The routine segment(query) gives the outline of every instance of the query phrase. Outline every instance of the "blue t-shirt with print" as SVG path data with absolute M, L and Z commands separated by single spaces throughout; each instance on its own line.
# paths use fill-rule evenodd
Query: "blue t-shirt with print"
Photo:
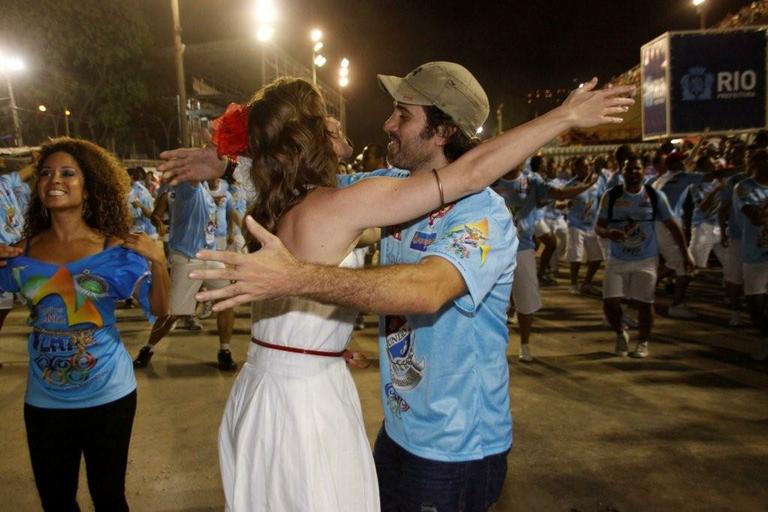
M 145 215 L 141 208 L 133 206 L 134 202 L 138 201 L 142 206 L 150 211 L 154 209 L 154 200 L 148 189 L 140 182 L 137 181 L 132 184 L 131 190 L 128 196 L 128 201 L 133 221 L 131 231 L 138 233 L 144 232 L 151 236 L 156 235 L 157 231 L 150 218 Z
M 181 253 L 193 259 L 197 252 L 203 249 L 213 250 L 215 246 L 216 214 L 216 204 L 207 187 L 200 183 L 183 182 L 175 186 L 169 193 L 168 203 L 170 212 L 170 228 L 168 245 L 170 249 Z
M 114 401 L 133 391 L 136 385 L 131 358 L 121 341 L 116 325 L 115 302 L 135 296 L 145 312 L 150 310 L 149 297 L 151 276 L 146 258 L 118 245 L 93 255 L 62 265 L 44 262 L 24 255 L 9 259 L 6 267 L 0 267 L 0 290 L 22 294 L 31 312 L 29 323 L 35 328 L 28 338 L 29 363 L 26 403 L 36 407 L 63 409 L 93 407 Z
M 667 173 L 656 178 L 649 183 L 656 189 L 663 192 L 666 196 L 675 218 L 679 220 L 683 215 L 683 208 L 688 191 L 692 185 L 701 184 L 704 180 L 704 174 L 699 172 L 673 171 L 667 171 Z
M 720 193 L 720 201 L 724 203 L 730 204 L 729 213 L 726 228 L 726 234 L 729 239 L 740 241 L 742 238 L 742 215 L 738 206 L 738 200 L 735 193 L 736 186 L 748 176 L 743 173 L 738 173 L 728 178 L 725 185 Z
M 216 204 L 216 229 L 215 233 L 216 237 L 223 237 L 227 236 L 228 229 L 227 212 L 229 209 L 229 204 L 231 200 L 231 195 L 229 191 L 226 192 L 213 198 Z
M 768 223 L 756 227 L 743 212 L 743 208 L 749 206 L 760 208 L 768 208 L 768 185 L 762 185 L 753 178 L 747 178 L 739 183 L 736 187 L 734 200 L 737 204 L 738 211 L 741 218 L 742 238 L 742 251 L 744 263 L 751 264 L 768 263 Z
M 643 186 L 640 192 L 633 194 L 624 190 L 621 196 L 617 198 L 614 204 L 612 220 L 608 220 L 608 205 L 610 190 L 603 194 L 600 203 L 598 218 L 608 222 L 607 227 L 624 231 L 626 238 L 623 242 L 610 241 L 610 256 L 615 259 L 627 261 L 636 261 L 658 256 L 658 246 L 655 225 L 653 218 L 653 206 L 649 195 Z M 672 217 L 672 212 L 664 192 L 656 191 L 657 201 L 656 222 L 665 222 Z
M 600 199 L 605 191 L 606 181 L 601 173 L 591 188 L 570 199 L 567 211 L 567 220 L 569 227 L 575 228 L 586 232 L 590 232 L 594 231 Z M 581 181 L 575 177 L 566 185 L 569 187 L 577 186 Z
M 516 223 L 519 244 L 518 251 L 533 250 L 535 246 L 533 238 L 536 218 L 537 202 L 547 200 L 549 191 L 552 187 L 537 174 L 528 172 L 523 172 L 514 180 L 500 179 L 495 183 L 494 189 L 504 200 Z
M 693 185 L 689 188 L 689 193 L 694 207 L 692 215 L 692 225 L 695 227 L 705 224 L 718 225 L 718 211 L 720 204 L 717 196 L 711 200 L 708 208 L 702 210 L 701 206 L 704 201 L 710 194 L 717 184 L 714 182 L 703 182 L 699 184 Z
M 17 242 L 21 239 L 24 228 L 24 218 L 26 207 L 26 203 L 20 202 L 20 197 L 18 193 L 18 188 L 20 181 L 17 172 L 0 175 L 0 244 L 7 245 L 11 245 Z
M 509 375 L 506 354 L 508 339 L 506 316 L 516 260 L 515 225 L 502 199 L 489 188 L 446 206 L 420 219 L 386 229 L 381 244 L 381 264 L 414 264 L 426 257 L 441 257 L 451 263 L 464 279 L 468 293 L 456 299 L 434 315 L 387 315 L 380 322 L 381 391 L 384 407 L 386 432 L 400 446 L 417 456 L 440 461 L 461 461 L 474 460 L 506 451 L 512 444 L 512 420 L 509 398 Z M 408 172 L 395 169 L 338 177 L 339 184 L 343 186 L 367 176 L 408 176 Z

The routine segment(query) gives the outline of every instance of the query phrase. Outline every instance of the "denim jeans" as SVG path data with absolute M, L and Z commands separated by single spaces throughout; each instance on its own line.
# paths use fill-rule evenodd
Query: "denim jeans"
M 373 451 L 378 477 L 382 512 L 485 512 L 500 496 L 507 470 L 507 451 L 478 460 L 462 462 L 444 462 L 431 460 L 416 456 L 403 449 L 388 436 L 382 426 L 377 437 Z

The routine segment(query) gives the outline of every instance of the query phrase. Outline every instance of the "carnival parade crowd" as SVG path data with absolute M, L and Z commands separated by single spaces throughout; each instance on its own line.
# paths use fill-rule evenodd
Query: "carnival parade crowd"
M 506 475 L 512 436 L 507 350 L 511 332 L 519 335 L 519 363 L 535 361 L 531 337 L 542 302 L 540 288 L 568 278 L 572 294 L 602 295 L 605 324 L 615 334 L 606 340 L 618 357 L 652 358 L 654 303 L 658 289 L 671 288 L 670 318 L 696 320 L 696 305 L 687 294 L 697 268 L 722 267 L 722 291 L 731 327 L 755 330 L 754 359 L 768 359 L 768 133 L 697 137 L 692 141 L 664 142 L 644 153 L 622 144 L 610 153 L 562 158 L 538 150 L 565 130 L 618 122 L 633 102 L 631 85 L 600 89 L 595 79 L 574 90 L 561 107 L 481 143 L 475 135 L 489 114 L 488 96 L 467 68 L 448 62 L 429 62 L 403 77 L 379 75 L 379 83 L 396 104 L 384 127 L 389 146 L 368 145 L 351 165 L 352 148 L 315 87 L 302 79 L 282 78 L 261 89 L 246 105 L 232 105 L 213 125 L 213 146 L 165 151 L 158 169 L 123 168 L 114 156 L 90 141 L 61 137 L 45 143 L 29 167 L 0 175 L 0 326 L 14 305 L 30 308 L 29 370 L 24 412 L 30 458 L 44 510 L 78 510 L 76 495 L 80 456 L 85 456 L 90 493 L 97 511 L 128 510 L 124 478 L 137 399 L 135 373 L 152 364 L 155 347 L 172 329 L 201 330 L 199 319 L 216 315 L 219 371 L 238 371 L 219 430 L 219 462 L 227 510 L 322 511 L 488 510 L 498 500 Z M 379 355 L 384 422 L 371 452 L 350 367 L 365 364 L 347 349 L 359 312 L 380 314 Z M 115 310 L 119 302 L 142 308 L 153 326 L 145 345 L 132 357 L 122 344 Z M 251 306 L 250 348 L 245 362 L 234 362 L 231 351 L 235 305 Z M 67 426 L 52 440 L 45 427 L 53 423 Z M 602 291 L 594 278 L 602 265 Z M 52 442 L 63 456 L 51 459 Z

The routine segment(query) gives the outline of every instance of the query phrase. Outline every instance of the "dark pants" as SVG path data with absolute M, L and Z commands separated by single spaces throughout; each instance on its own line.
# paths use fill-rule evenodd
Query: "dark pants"
M 80 510 L 76 500 L 81 454 L 85 460 L 89 489 L 96 511 L 120 512 L 129 510 L 125 497 L 125 478 L 129 444 L 136 407 L 136 391 L 120 399 L 100 406 L 77 409 L 56 409 L 40 408 L 24 404 L 24 415 L 31 461 L 37 488 L 44 511 L 75 512 Z
M 508 468 L 506 458 L 508 451 L 478 460 L 462 462 L 442 462 L 422 458 L 412 454 L 402 448 L 389 437 L 382 425 L 374 446 L 374 456 L 378 477 L 382 512 L 484 512 L 499 499 Z

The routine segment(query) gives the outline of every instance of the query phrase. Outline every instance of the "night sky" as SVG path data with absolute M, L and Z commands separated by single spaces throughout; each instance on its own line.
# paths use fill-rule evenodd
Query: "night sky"
M 325 53 L 330 62 L 319 73 L 320 78 L 335 84 L 339 59 L 347 56 L 351 62 L 351 82 L 345 93 L 348 103 L 348 130 L 358 152 L 365 144 L 385 141 L 381 127 L 391 108 L 391 100 L 377 87 L 376 73 L 403 75 L 421 63 L 434 60 L 451 60 L 466 66 L 487 90 L 492 110 L 500 103 L 504 103 L 504 128 L 526 120 L 530 113 L 525 102 L 527 91 L 539 88 L 567 88 L 594 75 L 605 81 L 639 63 L 639 47 L 665 31 L 698 29 L 699 18 L 689 0 L 596 0 L 533 2 L 511 1 L 334 0 L 274 0 L 280 11 L 275 42 L 308 66 L 311 53 L 308 31 L 316 26 L 324 31 Z M 250 38 L 259 45 L 253 36 L 256 27 L 250 0 L 179 0 L 184 43 Z M 166 0 L 142 0 L 153 12 L 153 30 L 161 46 L 172 44 L 170 3 Z M 713 23 L 749 4 L 749 0 L 709 0 L 708 24 Z M 490 120 L 485 128 L 494 129 Z

